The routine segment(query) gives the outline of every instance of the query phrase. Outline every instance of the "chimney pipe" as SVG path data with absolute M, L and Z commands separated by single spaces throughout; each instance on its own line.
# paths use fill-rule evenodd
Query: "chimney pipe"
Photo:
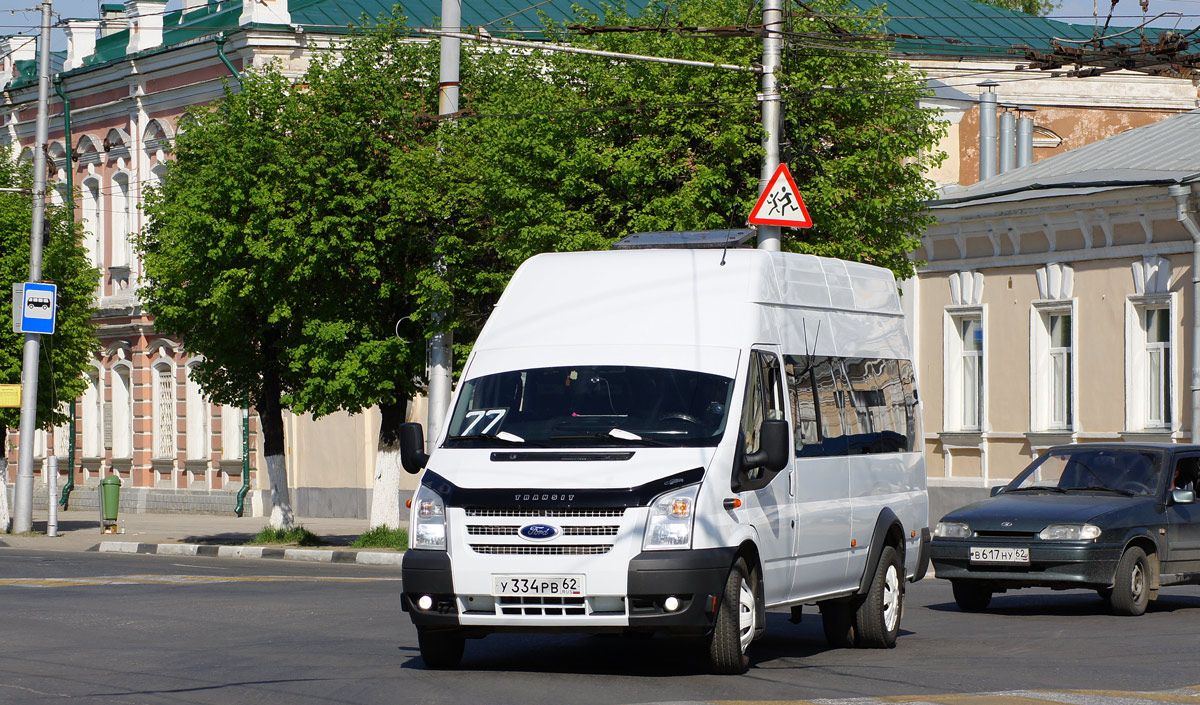
M 1036 110 L 1026 106 L 1017 108 L 1020 116 L 1017 121 L 1017 143 L 1016 166 L 1019 168 L 1033 163 L 1033 134 L 1034 120 L 1032 115 Z
M 1006 110 L 999 115 L 999 164 L 998 173 L 1003 174 L 1014 168 L 1014 158 L 1016 123 L 1015 114 L 1009 110 Z M 1005 105 L 1001 108 L 1009 108 L 1014 106 Z
M 68 41 L 67 56 L 64 65 L 64 70 L 71 70 L 83 66 L 86 58 L 94 54 L 97 37 L 97 32 L 101 25 L 98 20 L 90 19 L 68 19 L 66 23 L 65 33 Z
M 994 88 L 1000 84 L 992 80 L 988 80 L 976 85 L 984 89 L 980 96 L 980 181 L 996 175 L 997 137 L 997 97 Z

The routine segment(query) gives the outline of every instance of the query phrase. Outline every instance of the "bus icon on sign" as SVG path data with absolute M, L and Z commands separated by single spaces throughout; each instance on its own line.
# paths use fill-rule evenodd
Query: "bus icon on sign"
M 49 310 L 51 307 L 51 301 L 49 297 L 37 296 L 31 295 L 27 301 L 27 307 L 30 309 L 42 309 Z

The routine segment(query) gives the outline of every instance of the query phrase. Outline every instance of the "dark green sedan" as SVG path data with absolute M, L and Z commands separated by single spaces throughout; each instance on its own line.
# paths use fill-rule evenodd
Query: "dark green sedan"
M 951 580 L 956 604 L 966 612 L 986 609 L 993 594 L 1017 588 L 1094 589 L 1108 601 L 1116 614 L 1141 615 L 1162 586 L 1200 583 L 1200 505 L 1196 501 L 1196 488 L 1200 475 L 1200 445 L 1158 444 L 1075 444 L 1048 449 L 1006 486 L 994 488 L 992 497 L 948 513 L 936 526 L 930 554 L 938 578 Z

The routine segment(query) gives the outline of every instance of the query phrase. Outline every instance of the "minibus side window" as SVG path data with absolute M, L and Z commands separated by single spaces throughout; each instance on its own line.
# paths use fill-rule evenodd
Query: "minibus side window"
M 916 409 L 918 400 L 912 363 L 906 360 L 900 360 L 899 365 L 904 397 L 904 409 L 906 444 L 906 450 L 911 451 L 916 447 L 919 427 Z
M 845 454 L 845 444 L 842 440 L 843 433 L 838 401 L 838 397 L 833 375 L 834 358 L 823 357 L 814 359 L 812 369 L 817 392 L 818 423 L 821 436 L 823 440 L 821 455 L 838 455 Z
M 821 439 L 816 401 L 816 388 L 813 370 L 808 366 L 808 357 L 794 356 L 785 356 L 786 369 L 788 377 L 788 387 L 794 422 L 794 440 L 795 454 L 799 456 L 821 455 Z

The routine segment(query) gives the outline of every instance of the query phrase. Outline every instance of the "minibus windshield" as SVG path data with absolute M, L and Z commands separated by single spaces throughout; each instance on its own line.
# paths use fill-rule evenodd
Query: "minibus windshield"
M 725 429 L 733 386 L 732 378 L 693 371 L 632 366 L 585 365 L 526 369 L 493 374 L 466 381 L 451 418 L 446 447 L 591 447 L 716 446 Z

